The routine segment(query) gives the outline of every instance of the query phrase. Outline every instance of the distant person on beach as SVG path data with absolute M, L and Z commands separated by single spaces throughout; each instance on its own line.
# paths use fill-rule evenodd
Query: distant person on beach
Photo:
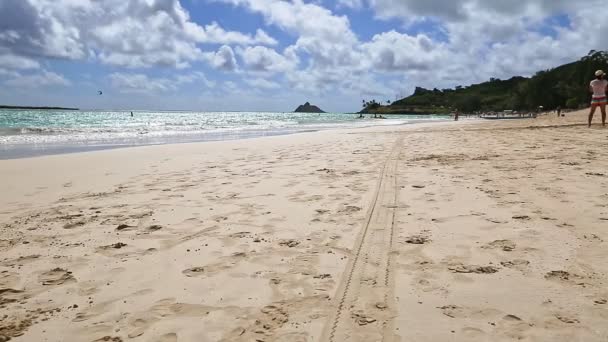
M 459 117 L 459 111 L 457 110 L 455 111 L 454 120 L 457 121 L 458 121 Z
M 592 93 L 591 107 L 588 119 L 588 127 L 590 127 L 592 122 L 593 116 L 595 112 L 597 107 L 600 107 L 601 112 L 602 116 L 602 125 L 605 126 L 606 116 L 606 105 L 608 101 L 607 95 L 608 93 L 608 82 L 605 78 L 605 74 L 603 70 L 597 70 L 595 73 L 596 79 L 590 82 L 590 86 L 589 88 Z
M 556 110 L 557 114 L 557 117 L 560 117 L 561 115 L 561 106 L 558 106 Z
M 134 115 L 132 111 L 130 113 L 131 117 L 135 116 Z

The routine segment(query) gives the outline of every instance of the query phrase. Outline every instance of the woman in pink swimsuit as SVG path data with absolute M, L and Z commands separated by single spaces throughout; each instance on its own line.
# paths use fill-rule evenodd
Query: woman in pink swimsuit
M 594 114 L 597 107 L 601 107 L 600 108 L 602 115 L 602 125 L 605 126 L 606 118 L 606 105 L 608 102 L 607 93 L 608 95 L 608 82 L 605 78 L 605 74 L 603 70 L 599 70 L 595 72 L 596 79 L 590 82 L 590 90 L 593 94 L 592 96 L 591 107 L 589 116 L 588 121 L 588 127 L 592 126 L 591 125 L 592 119 Z

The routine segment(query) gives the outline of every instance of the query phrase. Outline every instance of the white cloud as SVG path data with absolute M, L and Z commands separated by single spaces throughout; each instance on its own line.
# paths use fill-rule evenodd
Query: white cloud
M 297 60 L 294 60 L 294 56 L 292 55 L 288 58 L 278 53 L 274 50 L 263 46 L 256 46 L 254 47 L 248 47 L 244 49 L 238 49 L 237 51 L 248 68 L 253 71 L 264 72 L 286 72 L 294 69 L 297 64 Z
M 260 78 L 257 78 L 253 79 L 247 79 L 245 82 L 251 86 L 257 89 L 277 89 L 281 88 L 281 85 L 275 82 Z
M 190 84 L 198 82 L 202 82 L 206 87 L 211 88 L 215 87 L 216 83 L 216 82 L 210 80 L 201 72 L 192 72 L 194 73 L 190 73 L 176 76 L 175 79 L 176 84 L 180 85 L 183 84 Z
M 358 59 L 353 53 L 353 46 L 358 43 L 358 39 L 350 28 L 350 20 L 345 16 L 336 16 L 329 10 L 317 4 L 305 3 L 301 0 L 286 1 L 278 0 L 220 0 L 228 3 L 245 6 L 251 11 L 262 14 L 269 25 L 274 25 L 290 33 L 297 35 L 297 40 L 292 47 L 292 51 L 309 54 L 312 58 L 312 62 L 322 67 L 334 67 L 340 64 L 350 64 Z
M 40 68 L 40 64 L 36 61 L 32 59 L 19 56 L 11 55 L 0 55 L 0 67 L 8 69 L 22 69 L 20 70 L 29 69 L 36 69 Z
M 177 89 L 175 83 L 165 78 L 151 78 L 144 74 L 130 73 L 114 73 L 109 76 L 112 87 L 123 93 L 155 93 L 173 91 Z
M 109 75 L 110 85 L 120 93 L 154 94 L 170 92 L 174 92 L 178 90 L 181 85 L 191 85 L 199 83 L 204 84 L 206 88 L 211 88 L 215 87 L 215 82 L 208 80 L 204 74 L 200 72 L 176 75 L 170 77 L 151 77 L 142 73 L 117 73 Z
M 11 70 L 0 68 L 0 76 L 5 76 L 15 78 L 19 77 L 20 75 L 19 73 L 13 70 Z
M 72 83 L 66 79 L 62 76 L 53 72 L 43 70 L 39 73 L 31 74 L 22 75 L 24 74 L 18 74 L 9 80 L 5 81 L 5 85 L 18 88 L 36 88 L 50 86 L 68 86 Z
M 376 35 L 372 38 L 371 42 L 363 44 L 362 48 L 369 57 L 372 70 L 390 71 L 401 70 L 399 71 L 428 70 L 437 66 L 438 63 L 442 62 L 443 44 L 434 43 L 425 35 L 410 36 L 393 31 L 389 31 L 381 34 Z
M 260 43 L 258 44 L 269 45 L 277 45 L 278 41 L 267 34 L 264 30 L 260 29 L 256 29 L 256 34 L 254 40 L 249 44 Z
M 306 3 L 301 0 L 284 1 L 280 0 L 218 0 L 244 7 L 252 12 L 261 14 L 267 24 L 277 27 L 294 36 L 295 42 L 283 50 L 282 55 L 271 49 L 260 47 L 252 47 L 238 51 L 246 66 L 252 71 L 265 73 L 283 72 L 292 88 L 301 91 L 315 93 L 323 89 L 329 89 L 336 86 L 346 78 L 356 77 L 357 71 L 361 69 L 363 61 L 358 38 L 351 29 L 349 19 L 345 16 L 334 15 L 330 10 L 314 3 Z M 299 61 L 308 61 L 304 65 Z M 298 66 L 304 68 L 298 70 Z
M 226 92 L 230 93 L 234 93 L 238 92 L 240 88 L 239 87 L 235 82 L 231 81 L 226 81 L 223 83 L 223 87 Z
M 4 51 L 13 55 L 75 59 L 95 58 L 103 63 L 128 67 L 149 67 L 153 65 L 160 65 L 184 68 L 204 57 L 200 44 L 277 45 L 277 41 L 259 28 L 254 35 L 233 31 L 227 31 L 215 22 L 203 26 L 193 22 L 178 0 L 134 0 L 130 1 L 116 0 L 95 1 L 91 0 L 30 0 L 14 1 L 0 1 L 0 54 Z
M 334 40 L 337 38 L 341 38 L 345 35 L 351 35 L 349 27 L 349 20 L 344 16 L 334 16 L 331 11 L 317 4 L 305 3 L 301 0 L 286 1 L 280 0 L 221 0 L 221 1 L 238 5 L 246 6 L 252 11 L 262 14 L 268 23 L 302 35 L 313 35 L 317 36 L 326 35 L 327 40 Z
M 234 52 L 231 47 L 224 45 L 219 48 L 217 52 L 213 53 L 206 53 L 205 57 L 208 61 L 214 68 L 226 71 L 236 71 L 238 67 Z
M 226 31 L 215 22 L 210 23 L 212 24 L 206 25 L 203 30 L 202 27 L 192 29 L 193 36 L 198 42 L 205 43 L 249 45 L 253 44 L 274 45 L 278 44 L 278 42 L 261 29 L 257 29 L 255 36 L 234 31 Z
M 433 27 L 434 31 L 420 39 L 421 35 L 411 36 L 395 32 L 386 32 L 375 35 L 372 41 L 361 44 L 367 56 L 366 63 L 370 63 L 366 70 L 380 71 L 401 70 L 406 88 L 413 89 L 414 84 L 429 87 L 444 87 L 484 81 L 492 77 L 507 78 L 517 75 L 528 76 L 538 71 L 576 60 L 592 49 L 604 49 L 608 44 L 608 37 L 597 32 L 608 32 L 608 22 L 590 19 L 605 6 L 598 0 L 587 0 L 584 5 L 566 0 L 552 1 L 547 0 L 509 1 L 465 0 L 461 1 L 439 0 L 418 1 L 414 0 L 366 0 L 366 5 L 373 9 L 377 17 L 383 19 L 399 18 L 407 28 L 414 23 L 424 23 L 428 27 Z M 558 15 L 570 22 L 565 26 L 547 20 Z M 429 69 L 438 77 L 429 78 Z
M 359 9 L 363 7 L 363 0 L 339 0 L 337 1 L 338 7 L 346 7 L 348 8 Z
M 434 16 L 450 20 L 462 20 L 467 14 L 467 7 L 471 0 L 458 1 L 440 0 L 427 0 L 423 1 L 415 0 L 368 0 L 369 6 L 375 10 L 377 15 L 382 18 L 400 18 L 409 21 L 416 21 L 425 16 Z

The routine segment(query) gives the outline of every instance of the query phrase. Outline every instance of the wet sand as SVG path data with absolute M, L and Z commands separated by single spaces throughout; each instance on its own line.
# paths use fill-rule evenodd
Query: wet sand
M 155 146 L 0 161 L 0 335 L 18 341 L 475 341 L 604 341 L 608 339 L 608 154 L 608 129 L 586 128 L 583 112 L 558 119 L 553 115 L 528 120 L 484 121 L 320 132 L 237 141 Z

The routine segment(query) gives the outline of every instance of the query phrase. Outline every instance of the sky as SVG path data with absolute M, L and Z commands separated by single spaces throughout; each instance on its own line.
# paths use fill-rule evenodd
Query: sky
M 0 104 L 69 106 L 85 109 L 127 109 L 225 111 L 291 111 L 307 100 L 327 111 L 351 112 L 360 110 L 362 100 L 390 101 L 410 95 L 417 86 L 440 89 L 486 81 L 492 77 L 506 79 L 517 75 L 530 76 L 539 71 L 577 60 L 591 51 L 608 48 L 608 24 L 605 0 L 209 0 L 0 0 Z

